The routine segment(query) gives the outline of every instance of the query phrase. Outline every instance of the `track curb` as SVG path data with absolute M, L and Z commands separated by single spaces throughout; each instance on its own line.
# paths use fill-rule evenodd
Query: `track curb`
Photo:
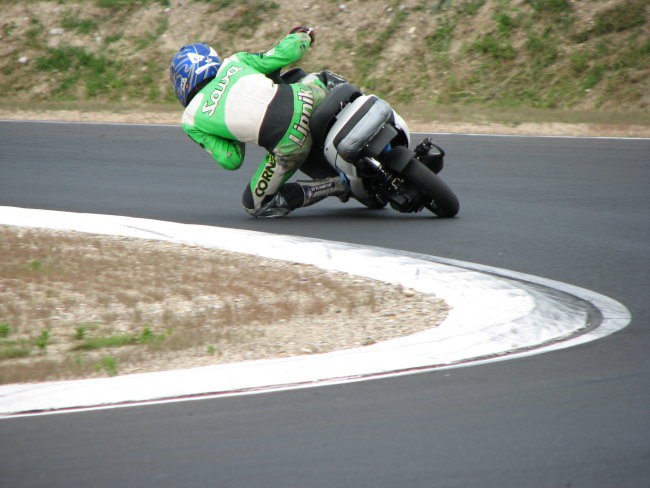
M 440 326 L 419 333 L 369 346 L 315 355 L 227 364 L 173 371 L 127 375 L 108 378 L 0 386 L 0 417 L 55 413 L 267 392 L 345 383 L 518 358 L 573 346 L 604 337 L 627 326 L 632 318 L 625 306 L 610 298 L 576 286 L 502 269 L 419 254 L 338 242 L 249 231 L 116 216 L 5 207 L 0 207 L 0 224 L 152 239 L 221 249 L 316 266 L 401 285 L 422 293 L 432 293 L 445 300 L 452 307 L 448 317 Z

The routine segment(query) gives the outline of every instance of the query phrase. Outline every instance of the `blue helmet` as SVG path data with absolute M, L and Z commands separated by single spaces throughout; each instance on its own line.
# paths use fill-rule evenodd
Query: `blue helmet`
M 174 56 L 171 61 L 170 68 L 170 81 L 177 97 L 183 106 L 187 106 L 197 86 L 215 77 L 221 64 L 221 60 L 215 50 L 211 47 L 202 43 L 196 43 L 182 47 Z

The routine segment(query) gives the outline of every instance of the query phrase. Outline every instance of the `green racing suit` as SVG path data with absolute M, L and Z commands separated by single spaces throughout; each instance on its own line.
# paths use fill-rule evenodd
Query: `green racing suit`
M 268 76 L 301 59 L 311 43 L 311 37 L 302 31 L 288 35 L 274 47 L 265 53 L 238 52 L 224 60 L 216 76 L 194 96 L 183 113 L 182 128 L 198 144 L 225 170 L 238 170 L 244 161 L 246 142 L 264 147 L 268 152 L 244 191 L 243 206 L 252 216 L 263 217 L 284 215 L 295 208 L 310 205 L 330 195 L 344 196 L 347 191 L 342 182 L 335 179 L 286 183 L 308 156 L 312 143 L 309 125 L 311 113 L 328 92 L 319 78 L 310 74 L 294 84 L 276 83 Z

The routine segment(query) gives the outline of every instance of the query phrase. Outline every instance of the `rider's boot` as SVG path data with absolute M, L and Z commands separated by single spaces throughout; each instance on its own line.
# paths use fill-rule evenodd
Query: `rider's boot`
M 350 192 L 350 187 L 349 180 L 342 173 L 341 176 L 328 178 L 320 180 L 297 181 L 294 183 L 288 183 L 283 186 L 279 193 L 283 193 L 285 198 L 292 210 L 296 208 L 306 207 L 314 204 L 330 196 L 337 196 L 342 202 L 346 202 L 349 198 Z
M 298 181 L 284 184 L 271 200 L 258 209 L 252 209 L 252 199 L 249 191 L 245 193 L 243 202 L 245 210 L 253 216 L 260 218 L 270 218 L 284 216 L 297 208 L 306 207 L 314 204 L 329 196 L 336 196 L 345 203 L 349 198 L 350 190 L 349 180 L 343 175 L 339 177 L 328 178 L 320 180 Z

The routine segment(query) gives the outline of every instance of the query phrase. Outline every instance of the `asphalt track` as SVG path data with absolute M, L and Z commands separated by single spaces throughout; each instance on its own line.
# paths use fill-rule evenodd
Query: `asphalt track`
M 249 219 L 239 206 L 241 191 L 260 154 L 251 147 L 244 170 L 231 174 L 218 169 L 174 127 L 17 123 L 0 122 L 0 205 L 126 215 L 290 234 L 375 245 L 485 264 L 550 278 L 587 288 L 621 301 L 633 314 L 630 326 L 602 340 L 538 356 L 488 365 L 307 390 L 64 415 L 4 420 L 0 424 L 0 481 L 3 486 L 301 486 L 459 486 L 585 486 L 650 487 L 650 270 L 650 140 L 499 137 L 442 135 L 436 137 L 448 153 L 448 165 L 443 174 L 462 200 L 460 218 L 442 221 L 425 215 L 401 215 L 389 210 L 374 212 L 333 200 L 280 220 L 260 221 Z

